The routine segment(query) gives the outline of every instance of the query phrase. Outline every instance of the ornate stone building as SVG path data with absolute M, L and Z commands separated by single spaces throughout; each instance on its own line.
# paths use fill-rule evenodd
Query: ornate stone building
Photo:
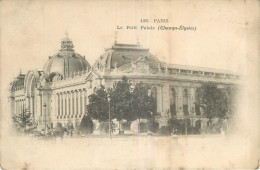
M 156 108 L 157 112 L 156 118 L 159 122 L 160 126 L 165 125 L 167 120 L 171 117 L 180 118 L 190 118 L 192 126 L 196 126 L 204 130 L 207 125 L 207 119 L 203 117 L 203 113 L 195 104 L 197 90 L 203 83 L 208 82 L 216 83 L 219 86 L 233 86 L 239 83 L 239 76 L 226 71 L 215 69 L 177 65 L 160 62 L 156 57 L 149 52 L 149 49 L 143 48 L 138 44 L 134 45 L 130 44 L 120 44 L 116 43 L 110 48 L 105 50 L 104 54 L 100 55 L 92 67 L 84 57 L 74 51 L 72 41 L 67 36 L 61 42 L 61 48 L 59 52 L 50 57 L 44 66 L 42 71 L 32 70 L 28 71 L 25 75 L 20 73 L 16 79 L 10 85 L 10 104 L 12 114 L 19 114 L 25 109 L 29 110 L 34 118 L 39 121 L 39 128 L 43 128 L 46 124 L 51 127 L 55 126 L 58 121 L 65 125 L 70 119 L 75 125 L 79 123 L 86 112 L 86 106 L 88 103 L 88 96 L 94 92 L 101 84 L 107 87 L 112 86 L 114 82 L 121 80 L 123 76 L 127 77 L 133 85 L 140 82 L 147 84 L 151 87 L 151 93 L 157 102 Z

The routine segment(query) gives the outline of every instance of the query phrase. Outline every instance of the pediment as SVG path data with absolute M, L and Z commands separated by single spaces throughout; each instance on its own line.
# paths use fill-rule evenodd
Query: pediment
M 90 71 L 86 77 L 85 80 L 88 81 L 92 81 L 96 79 L 100 79 L 101 77 L 99 74 L 93 71 Z

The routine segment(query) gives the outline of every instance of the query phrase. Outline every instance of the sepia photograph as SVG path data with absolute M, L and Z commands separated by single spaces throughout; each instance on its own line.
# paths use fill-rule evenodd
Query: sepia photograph
M 110 1 L 74 0 L 35 1 L 1 0 L 1 49 L 0 56 L 1 71 L 0 168 L 5 169 L 30 170 L 49 169 L 53 170 L 108 169 L 253 169 L 259 168 L 259 31 L 260 24 L 259 1 L 237 0 L 218 0 L 206 1 L 198 0 L 122 1 L 114 0 Z

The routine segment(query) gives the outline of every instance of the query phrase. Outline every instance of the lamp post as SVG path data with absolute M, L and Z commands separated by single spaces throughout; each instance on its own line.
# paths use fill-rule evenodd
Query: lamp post
M 44 107 L 45 117 L 45 121 L 44 119 L 45 123 L 45 133 L 47 131 L 46 120 L 46 108 L 47 106 L 45 102 L 43 106 Z
M 111 140 L 111 117 L 110 104 L 110 96 L 108 93 L 108 97 L 109 111 L 109 137 Z

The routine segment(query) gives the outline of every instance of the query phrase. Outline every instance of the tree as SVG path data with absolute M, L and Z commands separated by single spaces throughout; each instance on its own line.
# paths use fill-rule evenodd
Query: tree
M 109 113 L 108 115 L 109 109 L 108 98 L 108 94 L 105 90 L 104 86 L 101 86 L 96 92 L 96 93 L 90 95 L 89 98 L 89 104 L 87 105 L 87 109 L 88 113 L 91 117 L 92 118 L 98 120 L 99 122 L 103 121 L 107 121 L 109 118 Z
M 110 103 L 111 107 L 111 112 L 113 116 L 113 118 L 116 118 L 119 123 L 119 132 L 120 130 L 120 125 L 122 120 L 125 119 L 130 119 L 129 116 L 131 113 L 130 106 L 132 98 L 132 93 L 130 92 L 130 88 L 131 84 L 127 81 L 126 77 L 123 77 L 121 81 L 114 83 L 113 88 L 111 91 L 110 95 L 111 99 Z
M 137 84 L 136 85 L 133 92 L 132 100 L 130 105 L 131 113 L 130 118 L 138 119 L 140 125 L 140 119 L 148 119 L 152 117 L 152 116 L 154 101 L 151 95 L 148 94 L 149 87 L 141 83 Z M 138 128 L 139 133 L 140 132 L 140 128 Z
M 15 128 L 18 132 L 27 133 L 37 128 L 38 124 L 39 123 L 32 118 L 31 119 L 31 114 L 28 109 L 24 110 L 24 108 L 22 112 L 23 113 L 13 116 L 13 120 L 15 127 Z
M 92 134 L 94 129 L 94 125 L 92 120 L 90 116 L 89 115 L 85 115 L 82 119 L 80 124 L 79 129 L 82 133 L 88 134 Z
M 212 118 L 216 117 L 222 119 L 223 119 L 228 116 L 231 105 L 232 100 L 231 102 L 230 89 L 228 88 L 218 88 L 217 85 L 213 84 L 206 84 L 202 86 L 201 86 L 197 95 L 197 101 L 194 103 L 196 104 L 203 109 L 204 113 L 204 115 L 208 118 L 210 123 L 212 122 Z

